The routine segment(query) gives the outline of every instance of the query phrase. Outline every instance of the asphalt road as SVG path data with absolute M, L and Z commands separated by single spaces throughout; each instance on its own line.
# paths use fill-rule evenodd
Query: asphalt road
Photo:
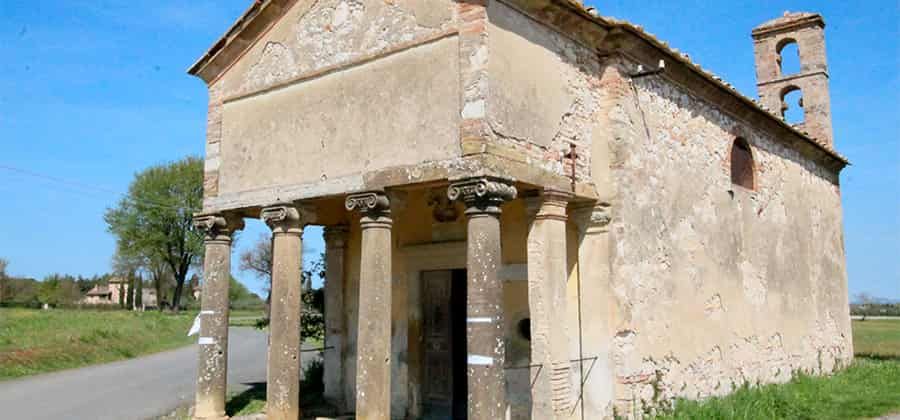
M 0 418 L 20 420 L 142 420 L 165 414 L 179 406 L 193 402 L 197 364 L 197 345 L 129 360 L 34 376 L 17 380 L 0 382 Z M 239 392 L 248 388 L 251 383 L 266 382 L 266 332 L 251 328 L 230 328 L 229 339 L 229 370 L 228 374 L 229 392 Z M 312 357 L 316 353 L 304 353 L 304 359 Z

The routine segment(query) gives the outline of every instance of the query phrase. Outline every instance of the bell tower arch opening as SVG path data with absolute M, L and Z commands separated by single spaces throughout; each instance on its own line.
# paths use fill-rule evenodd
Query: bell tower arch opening
M 819 14 L 800 12 L 785 12 L 783 16 L 764 23 L 752 31 L 755 53 L 758 92 L 761 104 L 771 112 L 822 143 L 833 146 L 833 137 L 830 106 L 829 81 L 824 35 L 825 21 Z

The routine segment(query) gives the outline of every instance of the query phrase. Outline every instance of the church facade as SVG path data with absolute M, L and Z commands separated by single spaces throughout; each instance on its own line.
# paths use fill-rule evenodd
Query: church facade
M 604 17 L 574 0 L 262 0 L 255 3 L 189 71 L 207 83 L 210 95 L 203 210 L 195 225 L 207 233 L 196 418 L 223 419 L 227 368 L 228 285 L 232 235 L 249 218 L 263 219 L 273 230 L 273 279 L 266 415 L 270 419 L 297 419 L 300 413 L 300 281 L 302 237 L 306 225 L 326 226 L 326 289 L 325 396 L 338 412 L 364 419 L 410 418 L 531 419 L 639 417 L 678 397 L 697 398 L 726 394 L 745 383 L 785 382 L 797 371 L 825 374 L 847 365 L 852 357 L 839 176 L 848 161 L 833 149 L 823 17 L 808 13 L 789 13 L 752 30 L 761 100 L 753 101 L 637 25 Z M 792 124 L 784 120 L 787 94 L 802 91 L 803 121 Z M 789 44 L 799 49 L 800 71 L 783 75 L 780 55 Z

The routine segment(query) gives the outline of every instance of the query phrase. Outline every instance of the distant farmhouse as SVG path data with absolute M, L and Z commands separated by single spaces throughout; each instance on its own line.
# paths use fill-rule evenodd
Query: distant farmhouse
M 128 282 L 120 277 L 112 277 L 107 284 L 100 284 L 96 285 L 86 293 L 85 297 L 79 303 L 89 305 L 119 305 L 121 296 L 123 302 L 125 301 L 124 296 L 126 296 L 129 290 L 129 286 Z M 144 288 L 142 291 L 142 303 L 143 307 L 138 309 L 155 308 L 159 306 L 155 290 Z
M 847 365 L 853 358 L 842 222 L 840 172 L 849 162 L 834 149 L 825 47 L 825 21 L 816 13 L 787 13 L 752 30 L 759 100 L 752 100 L 639 26 L 603 16 L 575 0 L 258 0 L 189 71 L 209 85 L 203 213 L 194 222 L 206 235 L 196 418 L 219 419 L 225 416 L 231 239 L 247 218 L 264 220 L 274 232 L 267 407 L 268 419 L 297 419 L 301 397 L 300 340 L 302 235 L 307 225 L 325 226 L 326 282 L 325 397 L 340 410 L 362 419 L 468 418 L 473 420 L 637 417 L 675 399 L 728 394 L 743 384 L 785 382 L 798 370 L 824 375 Z M 799 50 L 799 71 L 790 74 L 782 70 L 782 54 Z M 803 122 L 787 123 L 784 110 L 802 106 Z M 803 101 L 785 101 L 800 93 Z

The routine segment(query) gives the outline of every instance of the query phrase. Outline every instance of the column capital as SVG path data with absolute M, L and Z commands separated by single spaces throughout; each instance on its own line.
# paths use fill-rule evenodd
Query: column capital
M 298 234 L 302 234 L 303 229 L 305 222 L 303 215 L 297 207 L 291 204 L 279 204 L 261 209 L 260 218 L 268 225 L 274 234 L 282 234 L 287 233 Z
M 586 234 L 603 233 L 608 232 L 608 226 L 611 221 L 611 212 L 610 203 L 600 202 L 577 206 L 572 209 L 573 219 L 578 229 L 581 234 Z
M 466 179 L 451 183 L 448 189 L 448 198 L 453 201 L 462 200 L 466 204 L 466 215 L 481 214 L 499 214 L 501 205 L 516 198 L 517 192 L 512 180 L 489 176 L 483 176 Z
M 244 228 L 244 222 L 242 217 L 233 214 L 215 213 L 209 214 L 195 214 L 193 220 L 193 226 L 199 231 L 203 233 L 205 241 L 223 241 L 230 242 L 234 233 Z
M 361 227 L 365 229 L 369 227 L 390 227 L 392 223 L 391 214 L 391 203 L 387 194 L 382 191 L 370 191 L 347 195 L 345 203 L 345 208 L 349 211 L 358 211 L 362 215 L 361 222 Z
M 326 226 L 324 229 L 324 240 L 326 245 L 326 249 L 341 249 L 345 246 L 348 233 L 348 227 L 345 225 L 335 225 L 333 226 Z
M 554 220 L 565 221 L 568 219 L 567 210 L 568 205 L 574 198 L 574 194 L 567 191 L 549 188 L 535 191 L 531 194 L 525 197 L 526 211 L 530 219 L 535 220 Z

